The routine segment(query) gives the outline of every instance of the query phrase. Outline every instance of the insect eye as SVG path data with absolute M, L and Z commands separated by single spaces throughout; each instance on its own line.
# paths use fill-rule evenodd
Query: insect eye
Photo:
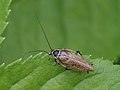
M 56 58 L 58 56 L 59 52 L 58 50 L 57 50 L 53 52 L 53 54 Z

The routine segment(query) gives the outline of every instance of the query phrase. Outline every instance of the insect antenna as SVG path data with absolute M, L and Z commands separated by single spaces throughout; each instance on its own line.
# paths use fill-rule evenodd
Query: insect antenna
M 51 50 L 52 52 L 53 50 L 48 40 L 47 36 L 41 23 L 37 15 L 36 14 L 36 18 L 39 24 L 39 25 L 41 28 L 44 35 L 49 47 Z

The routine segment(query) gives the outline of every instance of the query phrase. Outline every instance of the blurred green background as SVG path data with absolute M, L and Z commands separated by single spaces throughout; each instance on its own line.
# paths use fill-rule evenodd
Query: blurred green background
M 87 55 L 91 54 L 93 58 L 99 58 L 103 57 L 106 59 L 114 60 L 118 57 L 120 56 L 120 0 L 13 0 L 10 7 L 11 8 L 11 12 L 8 19 L 9 20 L 9 24 L 2 36 L 6 37 L 5 41 L 2 44 L 0 50 L 0 63 L 6 62 L 7 64 L 19 58 L 23 55 L 23 53 L 27 52 L 31 50 L 36 50 L 41 49 L 45 50 L 50 51 L 42 32 L 41 31 L 35 16 L 35 12 L 38 15 L 44 28 L 46 33 L 53 48 L 68 48 L 74 50 L 80 50 L 83 54 Z

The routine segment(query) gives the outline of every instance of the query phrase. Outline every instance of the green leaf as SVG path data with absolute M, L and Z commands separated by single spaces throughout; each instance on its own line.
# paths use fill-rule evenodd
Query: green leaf
M 5 38 L 1 37 L 2 34 L 6 27 L 8 23 L 7 21 L 6 23 L 6 20 L 10 12 L 10 9 L 8 9 L 10 4 L 11 0 L 0 0 L 0 45 Z
M 9 20 L 11 22 L 8 27 L 4 35 L 6 39 L 4 43 L 1 47 L 0 54 L 4 59 L 4 63 L 9 63 L 15 60 L 19 57 L 25 52 L 38 49 L 49 50 L 48 46 L 42 32 L 41 31 L 38 25 L 38 23 L 35 17 L 35 12 L 37 13 L 39 17 L 47 35 L 49 39 L 51 46 L 56 49 L 57 48 L 69 48 L 75 50 L 79 50 L 84 54 L 91 54 L 92 56 L 97 58 L 100 57 L 109 58 L 107 59 L 112 60 L 118 56 L 120 56 L 120 29 L 119 31 L 120 25 L 120 4 L 119 0 L 97 0 L 93 1 L 87 0 L 74 0 L 76 1 L 70 0 L 14 0 L 14 1 L 11 5 L 12 12 L 11 12 Z
M 120 66 L 118 65 L 113 65 L 111 61 L 100 59 L 93 59 L 91 60 L 89 56 L 84 56 L 86 59 L 93 63 L 94 71 L 95 72 L 90 72 L 89 74 L 85 72 L 79 72 L 71 70 L 64 70 L 64 68 L 62 66 L 58 65 L 54 65 L 53 59 L 49 60 L 48 61 L 49 56 L 43 53 L 41 53 L 33 57 L 28 57 L 30 58 L 24 61 L 20 59 L 6 66 L 7 65 L 1 65 L 0 68 L 0 89 L 3 90 L 45 90 L 119 90 L 120 86 L 120 77 L 119 79 L 120 73 Z

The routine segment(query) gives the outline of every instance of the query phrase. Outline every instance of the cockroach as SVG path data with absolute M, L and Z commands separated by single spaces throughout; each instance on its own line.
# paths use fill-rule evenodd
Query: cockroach
M 39 16 L 36 16 L 37 22 L 38 20 L 39 26 L 40 26 L 42 31 L 44 35 L 48 45 L 51 51 L 49 52 L 42 50 L 42 51 L 47 53 L 47 54 L 52 56 L 55 60 L 56 63 L 62 66 L 67 70 L 71 70 L 69 69 L 80 71 L 86 71 L 88 74 L 90 71 L 94 71 L 94 68 L 92 66 L 92 64 L 91 64 L 84 59 L 80 51 L 75 51 L 68 49 L 62 48 L 64 49 L 52 49 L 52 48 L 49 41 L 48 40 L 47 36 L 41 23 L 40 22 L 39 18 L 37 17 Z

